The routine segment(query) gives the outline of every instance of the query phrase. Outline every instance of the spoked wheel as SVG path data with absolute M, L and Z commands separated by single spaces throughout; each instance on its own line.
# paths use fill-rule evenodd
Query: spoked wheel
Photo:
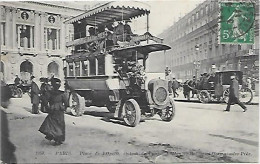
M 14 88 L 12 92 L 12 97 L 17 98 L 21 98 L 22 96 L 22 90 L 19 88 Z
M 82 100 L 82 96 L 81 98 L 77 93 L 73 92 L 70 94 L 69 101 L 69 107 L 71 110 L 69 111 L 73 114 L 72 115 L 76 116 L 80 116 L 82 115 L 84 111 L 85 103 L 83 104 Z
M 208 103 L 211 99 L 209 92 L 205 90 L 203 90 L 199 92 L 199 101 L 203 103 Z
M 175 106 L 173 98 L 170 98 L 170 102 L 169 106 L 168 106 L 165 108 L 161 110 L 162 111 L 158 113 L 162 120 L 168 122 L 170 122 L 173 118 L 175 115 Z
M 244 103 L 248 104 L 252 101 L 253 97 L 253 93 L 251 89 L 247 88 L 243 89 L 241 89 L 239 93 L 239 100 Z
M 18 98 L 22 98 L 23 94 L 23 93 L 22 89 L 18 88 L 17 90 L 17 94 Z
M 229 91 L 230 93 L 229 88 L 227 88 L 223 93 L 223 101 L 226 103 L 228 103 L 229 99 Z
M 140 122 L 141 116 L 141 111 L 139 106 L 137 102 L 133 99 L 130 99 L 126 101 L 123 106 L 123 118 L 126 124 L 130 126 L 134 127 Z

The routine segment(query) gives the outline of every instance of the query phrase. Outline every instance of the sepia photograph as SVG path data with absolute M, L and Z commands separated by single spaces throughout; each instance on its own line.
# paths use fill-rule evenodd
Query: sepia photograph
M 18 1 L 0 0 L 0 43 L 1 115 L 0 163 L 6 164 L 13 163 L 211 163 L 259 163 L 259 0 L 134 0 L 96 1 L 92 0 L 64 1 Z

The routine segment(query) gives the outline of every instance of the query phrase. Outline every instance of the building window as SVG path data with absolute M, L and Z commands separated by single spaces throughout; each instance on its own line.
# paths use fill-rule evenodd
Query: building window
M 45 38 L 45 48 L 51 50 L 55 50 L 60 49 L 60 31 L 59 29 L 49 28 L 45 28 L 44 32 Z
M 23 25 L 17 25 L 17 30 L 18 38 L 17 36 L 18 40 L 18 46 L 20 47 L 29 48 L 33 48 L 34 46 L 34 28 L 33 26 Z
M 47 68 L 48 72 L 47 70 L 48 74 L 49 77 L 56 76 L 54 77 L 59 77 L 59 65 L 55 62 L 54 61 L 50 63 Z
M 238 50 L 241 50 L 241 45 L 238 45 Z
M 1 22 L 1 26 L 0 30 L 2 31 L 0 31 L 1 37 L 1 45 L 6 45 L 5 32 L 6 34 L 5 27 L 5 23 L 3 22 Z

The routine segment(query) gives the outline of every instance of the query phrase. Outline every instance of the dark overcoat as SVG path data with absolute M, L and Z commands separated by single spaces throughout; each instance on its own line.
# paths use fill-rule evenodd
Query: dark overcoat
M 57 90 L 58 91 L 51 91 L 50 99 L 49 101 L 50 107 L 48 113 L 49 113 L 47 117 L 45 119 L 39 130 L 42 133 L 52 138 L 56 141 L 61 141 L 62 143 L 65 139 L 65 129 L 64 110 L 65 112 L 67 105 L 68 107 L 68 100 L 65 93 L 61 91 Z
M 39 104 L 40 100 L 39 96 L 40 90 L 38 86 L 35 82 L 32 82 L 31 85 L 31 103 L 34 104 Z
M 239 98 L 239 84 L 237 80 L 235 79 L 234 78 L 231 82 L 230 89 L 229 97 L 232 98 Z

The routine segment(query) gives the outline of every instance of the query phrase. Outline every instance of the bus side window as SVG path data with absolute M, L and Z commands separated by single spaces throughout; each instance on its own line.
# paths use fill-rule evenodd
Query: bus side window
M 89 62 L 87 61 L 81 61 L 82 63 L 82 76 L 88 76 L 88 68 Z
M 89 65 L 90 67 L 89 66 L 90 70 L 90 75 L 96 75 L 96 59 L 95 58 L 91 58 L 90 60 L 89 58 Z
M 105 58 L 106 57 L 102 56 L 97 58 L 98 62 L 98 75 L 105 75 Z
M 80 76 L 80 62 L 78 61 L 79 62 L 75 62 L 75 76 L 78 77 Z
M 69 76 L 74 76 L 74 74 L 73 71 L 74 73 L 73 68 L 73 63 L 68 63 L 69 67 L 68 77 Z

